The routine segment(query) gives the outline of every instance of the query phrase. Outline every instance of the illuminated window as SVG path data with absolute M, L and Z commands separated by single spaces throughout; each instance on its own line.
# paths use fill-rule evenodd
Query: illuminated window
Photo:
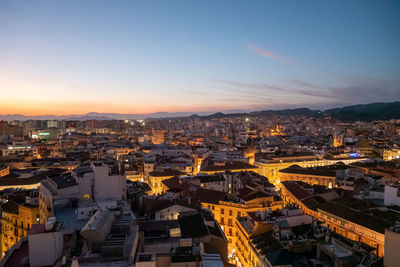
M 90 195 L 88 194 L 86 194 L 82 197 L 84 197 L 84 199 L 90 199 Z

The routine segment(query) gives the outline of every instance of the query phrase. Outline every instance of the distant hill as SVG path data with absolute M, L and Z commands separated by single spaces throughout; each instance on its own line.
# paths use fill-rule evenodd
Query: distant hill
M 312 110 L 308 108 L 302 108 L 278 110 L 265 110 L 246 113 L 236 113 L 226 114 L 219 112 L 211 115 L 203 116 L 201 117 L 206 119 L 211 118 L 236 117 L 239 116 L 267 116 L 280 115 L 293 116 L 293 115 L 314 117 L 329 116 L 336 118 L 343 121 L 364 121 L 381 120 L 400 119 L 400 102 L 393 102 L 391 103 L 377 103 L 347 106 L 344 107 L 331 109 L 323 111 L 317 110 Z
M 273 115 L 286 115 L 291 116 L 289 115 L 309 116 L 321 116 L 321 111 L 317 110 L 311 110 L 308 108 L 297 108 L 295 109 L 273 110 L 267 110 L 255 112 L 252 112 L 251 114 L 264 116 Z
M 358 105 L 347 106 L 339 108 L 329 109 L 324 111 L 316 110 L 312 110 L 308 108 L 301 108 L 277 110 L 267 110 L 248 112 L 241 110 L 227 110 L 223 113 L 219 112 L 212 114 L 209 112 L 200 112 L 196 114 L 192 112 L 177 112 L 173 113 L 167 112 L 160 112 L 144 114 L 130 114 L 108 113 L 102 113 L 92 112 L 80 115 L 69 115 L 57 116 L 53 115 L 31 116 L 27 116 L 19 114 L 0 115 L 0 119 L 7 120 L 78 120 L 82 121 L 87 120 L 105 120 L 144 119 L 153 119 L 186 117 L 207 119 L 244 116 L 264 116 L 283 115 L 290 116 L 294 115 L 314 117 L 329 116 L 336 118 L 343 121 L 366 121 L 379 120 L 400 119 L 400 102 L 392 102 L 390 103 L 377 103 Z
M 379 120 L 400 119 L 400 102 L 393 102 L 389 103 L 377 103 L 358 105 L 347 106 L 340 108 L 336 108 L 327 110 L 322 113 L 325 115 L 333 117 L 343 121 L 368 121 Z
M 321 116 L 321 111 L 317 110 L 311 110 L 307 108 L 299 108 L 295 109 L 273 110 L 267 110 L 250 112 L 246 113 L 245 112 L 237 113 L 231 113 L 227 114 L 220 112 L 213 114 L 204 116 L 200 116 L 205 119 L 216 118 L 230 117 L 247 116 L 266 116 L 281 115 L 292 116 L 290 115 L 307 116 Z

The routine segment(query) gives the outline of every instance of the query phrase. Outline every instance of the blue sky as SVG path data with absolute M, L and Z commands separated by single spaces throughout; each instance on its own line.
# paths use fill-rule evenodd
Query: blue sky
M 400 100 L 400 1 L 173 1 L 22 1 L 0 0 L 0 113 L 47 114 L 75 114 L 93 111 L 102 112 L 141 113 L 161 111 L 215 111 L 235 109 L 257 110 L 261 109 L 295 107 L 325 108 L 350 104 Z

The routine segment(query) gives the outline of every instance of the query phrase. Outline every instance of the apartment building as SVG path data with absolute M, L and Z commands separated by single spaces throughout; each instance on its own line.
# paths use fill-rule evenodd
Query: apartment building
M 1 206 L 2 213 L 1 222 L 2 229 L 1 232 L 1 256 L 2 258 L 7 250 L 8 250 L 22 238 L 22 237 L 27 236 L 28 231 L 30 230 L 33 224 L 37 224 L 39 221 L 39 216 L 38 195 L 37 191 L 33 191 L 23 199 L 11 199 Z

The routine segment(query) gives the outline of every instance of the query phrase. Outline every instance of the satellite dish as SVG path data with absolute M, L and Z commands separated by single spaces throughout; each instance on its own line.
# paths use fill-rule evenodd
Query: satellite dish
M 66 264 L 66 260 L 67 260 L 65 255 L 64 257 L 63 255 L 61 262 L 63 266 Z

